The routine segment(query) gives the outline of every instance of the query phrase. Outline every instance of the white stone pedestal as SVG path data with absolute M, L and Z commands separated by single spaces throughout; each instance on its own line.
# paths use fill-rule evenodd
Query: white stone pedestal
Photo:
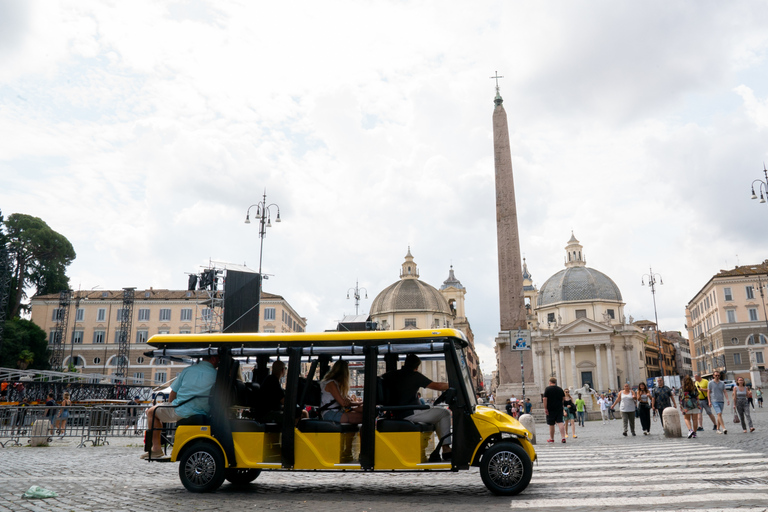
M 682 437 L 682 432 L 680 412 L 677 408 L 671 407 L 666 407 L 663 412 L 664 436 L 670 438 L 677 438 Z
M 44 445 L 48 445 L 48 439 L 50 435 L 51 424 L 49 420 L 45 419 L 40 419 L 33 422 L 30 444 L 33 447 Z
M 523 427 L 527 429 L 531 434 L 530 442 L 534 445 L 536 445 L 536 433 L 535 422 L 533 416 L 529 414 L 524 414 L 520 416 L 519 421 Z

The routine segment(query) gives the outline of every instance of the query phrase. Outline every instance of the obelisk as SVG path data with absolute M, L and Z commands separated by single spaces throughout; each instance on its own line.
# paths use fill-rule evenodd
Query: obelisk
M 504 400 L 513 394 L 518 398 L 522 398 L 522 385 L 523 375 L 521 370 L 520 353 L 512 351 L 510 347 L 510 332 L 528 328 L 524 301 L 523 278 L 514 184 L 507 118 L 499 88 L 497 73 L 496 80 L 496 95 L 494 100 L 493 125 L 497 230 L 500 312 L 500 332 L 496 340 L 496 348 L 499 384 L 497 391 L 497 397 Z M 532 351 L 523 351 L 523 364 L 527 397 L 538 392 L 534 385 Z

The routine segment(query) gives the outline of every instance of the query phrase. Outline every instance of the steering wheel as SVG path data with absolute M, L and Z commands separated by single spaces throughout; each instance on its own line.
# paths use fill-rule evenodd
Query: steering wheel
M 437 405 L 444 402 L 448 404 L 448 405 L 452 404 L 456 394 L 456 390 L 453 388 L 449 388 L 442 393 L 438 397 L 433 403 L 433 405 Z

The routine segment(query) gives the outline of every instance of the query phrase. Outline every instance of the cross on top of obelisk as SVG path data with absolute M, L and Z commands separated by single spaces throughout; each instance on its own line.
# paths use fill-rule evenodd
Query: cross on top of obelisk
M 495 79 L 496 83 L 496 96 L 494 100 L 495 105 L 500 105 L 503 101 L 500 95 L 500 92 L 498 80 L 500 78 L 505 78 L 502 76 L 498 75 L 498 71 L 495 71 L 495 76 L 490 77 L 491 79 Z

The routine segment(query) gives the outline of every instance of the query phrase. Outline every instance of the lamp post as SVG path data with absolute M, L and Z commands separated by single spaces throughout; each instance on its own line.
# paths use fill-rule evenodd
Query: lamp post
M 766 197 L 768 197 L 768 171 L 764 165 L 765 181 L 759 179 L 753 180 L 751 188 L 752 196 L 751 194 L 751 199 L 758 199 L 754 188 L 754 184 L 758 182 L 758 190 L 760 193 L 760 203 L 766 203 Z
M 365 292 L 365 299 L 368 299 L 367 293 L 367 289 L 363 288 L 359 288 L 358 284 L 360 284 L 356 278 L 356 284 L 354 288 L 350 288 L 347 292 L 347 299 L 351 298 L 350 297 L 349 293 L 353 291 L 353 296 L 355 300 L 355 305 L 356 317 L 358 314 L 359 303 L 361 298 L 361 292 Z
M 649 274 L 644 274 L 641 280 L 641 285 L 645 286 L 645 280 L 648 279 L 648 285 L 651 289 L 653 299 L 654 311 L 656 326 L 656 334 L 659 351 L 661 375 L 665 377 L 666 371 L 664 361 L 663 343 L 660 337 L 656 303 L 655 298 L 655 288 L 657 281 L 657 277 L 659 285 L 663 285 L 663 280 L 660 274 L 653 273 L 652 268 L 649 266 Z
M 246 224 L 250 224 L 250 212 L 253 207 L 257 208 L 254 219 L 258 219 L 259 223 L 260 250 L 259 259 L 259 270 L 258 272 L 261 278 L 262 268 L 263 246 L 264 238 L 266 234 L 266 229 L 272 227 L 271 222 L 271 213 L 270 209 L 273 207 L 277 210 L 276 223 L 281 222 L 279 206 L 275 203 L 267 205 L 266 200 L 266 189 L 264 192 L 262 201 L 252 205 L 248 208 L 245 221 Z

